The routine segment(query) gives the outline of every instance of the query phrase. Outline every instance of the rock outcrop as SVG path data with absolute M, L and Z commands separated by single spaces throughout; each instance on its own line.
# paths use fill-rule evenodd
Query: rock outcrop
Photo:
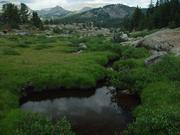
M 174 53 L 177 55 L 180 55 L 180 28 L 176 28 L 178 29 L 167 29 L 161 30 L 157 32 L 147 36 L 144 38 L 138 41 L 137 46 L 139 47 L 143 47 L 147 48 L 151 50 L 160 51 L 162 51 Z
M 153 54 L 149 57 L 145 59 L 144 64 L 147 65 L 151 65 L 157 63 L 160 59 L 160 58 L 168 53 L 164 52 L 152 51 L 151 54 Z

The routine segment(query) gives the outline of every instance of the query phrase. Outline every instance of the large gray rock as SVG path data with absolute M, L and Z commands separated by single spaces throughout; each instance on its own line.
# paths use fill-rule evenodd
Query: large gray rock
M 146 59 L 145 59 L 144 63 L 145 65 L 149 65 L 157 63 L 161 58 L 163 56 L 167 54 L 166 52 L 162 52 L 152 51 L 152 53 L 151 51 L 152 55 Z
M 124 43 L 122 42 L 127 42 L 129 40 L 128 35 L 122 32 L 114 32 L 113 39 L 115 42 Z
M 4 33 L 4 32 L 0 32 L 0 36 L 6 35 Z
M 139 41 L 137 44 L 137 46 L 139 46 L 147 48 L 152 50 L 161 51 L 171 52 L 176 54 L 179 55 L 180 53 L 180 28 L 176 28 L 178 29 L 167 29 L 161 30 L 157 32 L 147 36 Z
M 121 37 L 124 41 L 128 41 L 128 35 L 124 33 L 121 35 Z

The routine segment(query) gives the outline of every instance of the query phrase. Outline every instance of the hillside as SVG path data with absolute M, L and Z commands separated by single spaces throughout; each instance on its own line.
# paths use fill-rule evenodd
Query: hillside
M 130 7 L 125 5 L 119 4 L 111 4 L 113 5 L 108 5 L 101 8 L 97 8 L 81 13 L 76 14 L 59 19 L 58 22 L 63 23 L 74 23 L 74 22 L 78 23 L 95 22 L 93 23 L 97 26 L 107 27 L 108 26 L 117 26 L 121 23 L 119 23 L 123 18 L 127 16 L 131 16 L 133 13 L 135 9 L 134 7 Z
M 79 13 L 81 13 L 94 9 L 90 7 L 85 7 L 83 8 L 80 10 L 79 9 Z

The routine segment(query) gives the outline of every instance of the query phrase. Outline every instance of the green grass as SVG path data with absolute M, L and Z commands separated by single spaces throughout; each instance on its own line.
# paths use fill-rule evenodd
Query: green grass
M 165 81 L 161 81 L 159 82 L 155 82 L 148 85 L 144 89 L 141 95 L 142 102 L 143 104 L 137 108 L 134 112 L 136 119 L 134 123 L 129 126 L 129 130 L 124 134 L 145 135 L 143 134 L 150 135 L 157 135 L 155 134 L 162 135 L 179 135 L 180 131 L 179 129 L 180 121 L 180 107 L 179 109 L 180 103 L 180 95 L 179 91 L 180 87 L 180 83 Z
M 1 52 L 0 53 L 3 55 L 20 55 L 20 54 L 17 49 L 11 48 L 7 46 L 8 47 L 1 47 Z
M 116 68 L 116 72 L 112 77 L 112 84 L 121 89 L 128 89 L 132 92 L 140 93 L 142 104 L 134 110 L 134 116 L 136 117 L 136 121 L 134 123 L 130 124 L 128 130 L 124 131 L 124 135 L 180 135 L 180 128 L 179 130 L 180 123 L 180 90 L 180 57 L 176 57 L 171 55 L 165 57 L 158 63 L 154 65 L 148 67 L 144 66 L 143 62 L 143 58 L 131 59 L 133 58 L 118 61 L 114 65 L 115 70 Z
M 47 39 L 40 37 L 36 43 L 36 38 L 34 39 L 31 37 L 33 41 L 31 43 L 29 48 L 21 48 L 15 43 L 17 45 L 11 45 L 13 49 L 19 48 L 18 49 L 21 55 L 15 56 L 1 55 L 0 62 L 1 67 L 0 68 L 1 80 L 0 87 L 4 88 L 20 90 L 21 87 L 25 86 L 29 83 L 38 89 L 41 90 L 47 87 L 52 88 L 60 86 L 71 87 L 92 87 L 96 85 L 97 80 L 104 78 L 105 72 L 105 68 L 102 66 L 107 63 L 110 58 L 116 56 L 112 52 L 104 51 L 88 52 L 80 54 L 70 53 L 72 50 L 72 46 L 64 44 L 64 41 L 54 39 L 54 43 L 52 39 L 50 44 Z M 12 40 L 23 40 L 23 38 L 19 39 L 15 38 Z M 11 41 L 7 40 L 7 44 Z M 47 44 L 43 43 L 47 41 Z M 3 46 L 6 46 L 6 42 Z
M 166 134 L 171 135 L 178 135 L 180 132 L 179 128 L 180 124 L 180 91 L 180 57 L 176 57 L 172 55 L 165 57 L 158 63 L 148 67 L 144 65 L 144 59 L 150 55 L 146 49 L 142 48 L 126 47 L 113 43 L 104 37 L 96 37 L 84 38 L 74 37 L 68 38 L 56 37 L 50 38 L 43 36 L 8 36 L 4 37 L 0 37 L 0 128 L 0 135 L 7 135 L 13 134 L 22 135 L 38 135 L 42 132 L 42 135 L 51 133 L 55 131 L 54 135 L 61 133 L 67 135 L 72 135 L 69 124 L 65 119 L 60 120 L 60 123 L 53 123 L 45 117 L 38 114 L 26 113 L 19 110 L 19 98 L 23 95 L 22 90 L 25 87 L 30 85 L 34 87 L 36 91 L 41 91 L 44 89 L 50 89 L 57 88 L 61 86 L 67 87 L 88 88 L 95 87 L 98 80 L 108 77 L 110 84 L 120 89 L 129 89 L 132 93 L 137 93 L 141 96 L 142 104 L 134 110 L 133 114 L 136 118 L 136 121 L 129 125 L 128 129 L 123 133 L 126 135 L 162 135 Z M 113 64 L 114 71 L 109 71 L 104 67 L 108 62 L 108 61 L 116 58 L 121 58 Z M 74 53 L 80 49 L 79 48 L 79 43 L 84 43 L 89 47 L 80 54 Z M 31 130 L 36 128 L 36 131 Z M 64 128 L 66 132 L 64 133 Z
M 159 30 L 154 29 L 156 30 L 150 30 L 152 31 L 148 30 L 138 31 L 130 33 L 130 37 L 136 38 L 139 37 L 144 37 L 158 31 Z
M 56 122 L 53 122 L 49 119 L 46 116 L 35 113 L 26 113 L 19 110 L 13 110 L 8 113 L 5 119 L 4 118 L 0 124 L 2 132 L 6 134 L 7 135 L 12 135 L 13 132 L 13 135 L 51 135 L 49 134 L 56 135 L 61 135 L 59 134 L 66 135 L 75 135 L 75 133 L 71 131 L 71 126 L 69 122 L 64 118 L 63 118 L 60 120 L 56 120 Z
M 85 40 L 81 40 L 77 37 L 67 38 L 50 38 L 43 36 L 13 36 L 7 37 L 0 37 L 0 92 L 0 125 L 4 128 L 0 128 L 0 135 L 15 134 L 12 132 L 18 128 L 15 125 L 24 121 L 25 117 L 21 119 L 20 115 L 25 116 L 24 112 L 18 113 L 14 112 L 14 110 L 18 110 L 19 106 L 18 100 L 23 94 L 22 89 L 30 85 L 34 87 L 36 91 L 40 91 L 46 89 L 51 89 L 58 88 L 62 86 L 68 88 L 76 87 L 79 88 L 90 88 L 96 86 L 97 81 L 104 79 L 107 73 L 107 72 L 104 66 L 109 60 L 117 56 L 116 52 L 105 50 L 101 51 L 97 49 L 96 51 L 92 51 L 90 48 L 79 55 L 74 52 L 78 50 L 78 44 Z M 37 123 L 40 129 L 35 133 L 31 132 L 32 128 L 28 130 L 28 127 L 23 124 L 20 133 L 17 133 L 17 135 L 21 135 L 23 131 L 25 133 L 22 135 L 31 135 L 29 134 L 37 135 L 45 128 L 46 124 L 39 123 L 38 117 L 33 117 L 32 123 L 28 123 L 34 127 L 33 122 L 38 121 Z M 57 130 L 57 134 L 62 132 L 58 131 Z M 30 116 L 32 114 L 26 114 Z M 51 128 L 54 125 L 50 125 Z

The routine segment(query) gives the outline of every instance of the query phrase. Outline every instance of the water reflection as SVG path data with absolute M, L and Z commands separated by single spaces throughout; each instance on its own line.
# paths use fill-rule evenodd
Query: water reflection
M 77 96 L 73 97 L 74 96 L 62 97 L 48 100 L 40 101 L 31 101 L 24 103 L 21 107 L 22 109 L 27 111 L 43 113 L 54 119 L 60 118 L 64 116 L 66 116 L 68 120 L 70 120 L 73 129 L 77 134 L 78 135 L 111 135 L 116 131 L 117 132 L 121 132 L 127 125 L 132 119 L 131 115 L 120 107 L 118 106 L 116 102 L 112 102 L 112 95 L 110 90 L 106 87 L 102 87 L 102 88 L 97 89 L 94 94 L 88 97 L 87 96 L 83 98 L 84 97 L 78 98 Z

